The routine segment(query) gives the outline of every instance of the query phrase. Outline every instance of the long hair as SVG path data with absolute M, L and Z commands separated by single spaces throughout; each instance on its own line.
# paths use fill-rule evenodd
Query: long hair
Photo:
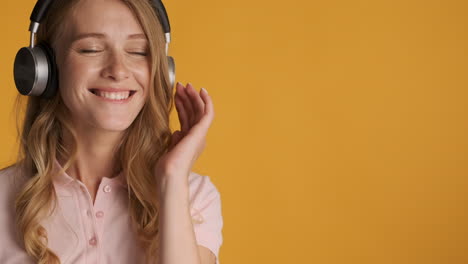
M 146 102 L 134 121 L 125 131 L 117 153 L 117 160 L 124 174 L 128 189 L 129 213 L 133 228 L 145 252 L 147 262 L 157 260 L 159 249 L 159 202 L 155 193 L 158 182 L 153 171 L 154 166 L 160 157 L 168 150 L 171 134 L 169 123 L 169 116 L 173 106 L 173 89 L 170 85 L 165 50 L 164 31 L 149 0 L 122 0 L 134 14 L 148 38 L 151 64 L 151 82 Z M 16 226 L 21 242 L 28 254 L 40 264 L 60 263 L 58 256 L 47 246 L 47 233 L 41 222 L 51 214 L 57 205 L 57 198 L 53 184 L 54 163 L 58 155 L 67 159 L 60 173 L 68 169 L 76 161 L 77 147 L 76 133 L 69 119 L 70 114 L 58 94 L 48 100 L 35 97 L 27 97 L 27 102 L 23 102 L 24 96 L 18 95 L 16 102 L 17 124 L 19 147 L 16 163 L 18 170 L 17 179 L 24 183 L 17 194 L 15 200 Z M 54 0 L 51 5 L 47 16 L 41 25 L 37 35 L 37 42 L 55 43 L 62 33 L 62 23 L 80 0 Z M 64 133 L 71 135 L 72 141 L 65 146 L 63 140 Z

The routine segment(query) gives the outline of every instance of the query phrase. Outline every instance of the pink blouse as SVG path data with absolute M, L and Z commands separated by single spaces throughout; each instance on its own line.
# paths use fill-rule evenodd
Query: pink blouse
M 143 263 L 144 251 L 138 246 L 136 237 L 130 225 L 130 218 L 127 212 L 128 202 L 126 187 L 123 183 L 122 174 L 112 178 L 103 177 L 96 196 L 94 204 L 86 187 L 81 181 L 72 179 L 68 174 L 64 173 L 53 179 L 53 183 L 57 194 L 58 206 L 53 215 L 42 222 L 48 234 L 48 245 L 59 257 L 62 264 L 68 263 L 79 264 L 116 264 Z M 189 193 L 194 231 L 196 236 L 197 244 L 205 247 L 212 251 L 216 257 L 216 263 L 219 264 L 219 250 L 223 240 L 222 233 L 223 223 L 220 194 L 208 176 L 204 176 L 191 172 L 189 176 Z M 0 171 L 0 244 L 0 264 L 23 264 L 34 263 L 19 243 L 16 234 L 14 211 L 14 197 L 18 189 L 13 181 L 15 177 L 14 167 L 10 167 Z M 56 161 L 57 168 L 61 165 Z

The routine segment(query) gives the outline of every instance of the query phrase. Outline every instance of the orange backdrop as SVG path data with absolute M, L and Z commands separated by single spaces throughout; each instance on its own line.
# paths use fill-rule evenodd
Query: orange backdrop
M 348 264 L 457 264 L 468 263 L 468 127 L 467 123 L 468 75 L 468 2 L 461 0 L 357 0 L 307 0 L 273 1 L 165 0 L 173 31 L 170 53 L 176 60 L 178 81 L 193 83 L 197 89 L 205 87 L 213 97 L 216 116 L 209 133 L 207 147 L 193 170 L 211 177 L 221 194 L 224 225 L 220 260 L 222 264 L 293 263 Z M 13 59 L 18 49 L 29 43 L 28 24 L 34 0 L 3 0 L 0 17 L 2 42 L 0 52 L 0 166 L 13 162 L 16 135 L 11 111 L 16 93 L 12 76 Z M 174 111 L 172 127 L 179 127 Z

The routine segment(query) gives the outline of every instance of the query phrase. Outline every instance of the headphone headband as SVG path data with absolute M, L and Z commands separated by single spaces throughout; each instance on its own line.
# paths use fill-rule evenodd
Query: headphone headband
M 52 0 L 38 0 L 31 14 L 30 18 L 31 22 L 41 23 L 43 18 L 44 18 L 47 13 L 49 7 L 52 2 Z
M 46 16 L 49 9 L 50 5 L 54 0 L 38 0 L 35 5 L 30 17 L 31 23 L 36 23 L 40 24 L 45 16 Z M 156 12 L 162 26 L 163 30 L 165 34 L 170 33 L 170 25 L 167 13 L 164 5 L 161 0 L 149 0 L 154 8 Z M 37 30 L 37 26 L 33 27 L 29 27 L 31 32 L 33 28 Z
M 166 33 L 166 34 L 171 32 L 170 25 L 166 10 L 164 5 L 161 0 L 153 0 L 151 1 L 156 10 L 157 10 L 157 14 L 160 18 L 160 22 L 161 22 L 164 33 Z

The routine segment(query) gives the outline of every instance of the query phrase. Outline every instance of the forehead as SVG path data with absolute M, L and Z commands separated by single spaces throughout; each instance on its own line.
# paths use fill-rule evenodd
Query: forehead
M 69 16 L 65 24 L 66 30 L 64 31 L 72 35 L 95 32 L 104 34 L 116 38 L 126 38 L 128 35 L 133 34 L 144 33 L 136 17 L 126 4 L 125 4 L 120 0 L 82 0 L 78 2 Z

